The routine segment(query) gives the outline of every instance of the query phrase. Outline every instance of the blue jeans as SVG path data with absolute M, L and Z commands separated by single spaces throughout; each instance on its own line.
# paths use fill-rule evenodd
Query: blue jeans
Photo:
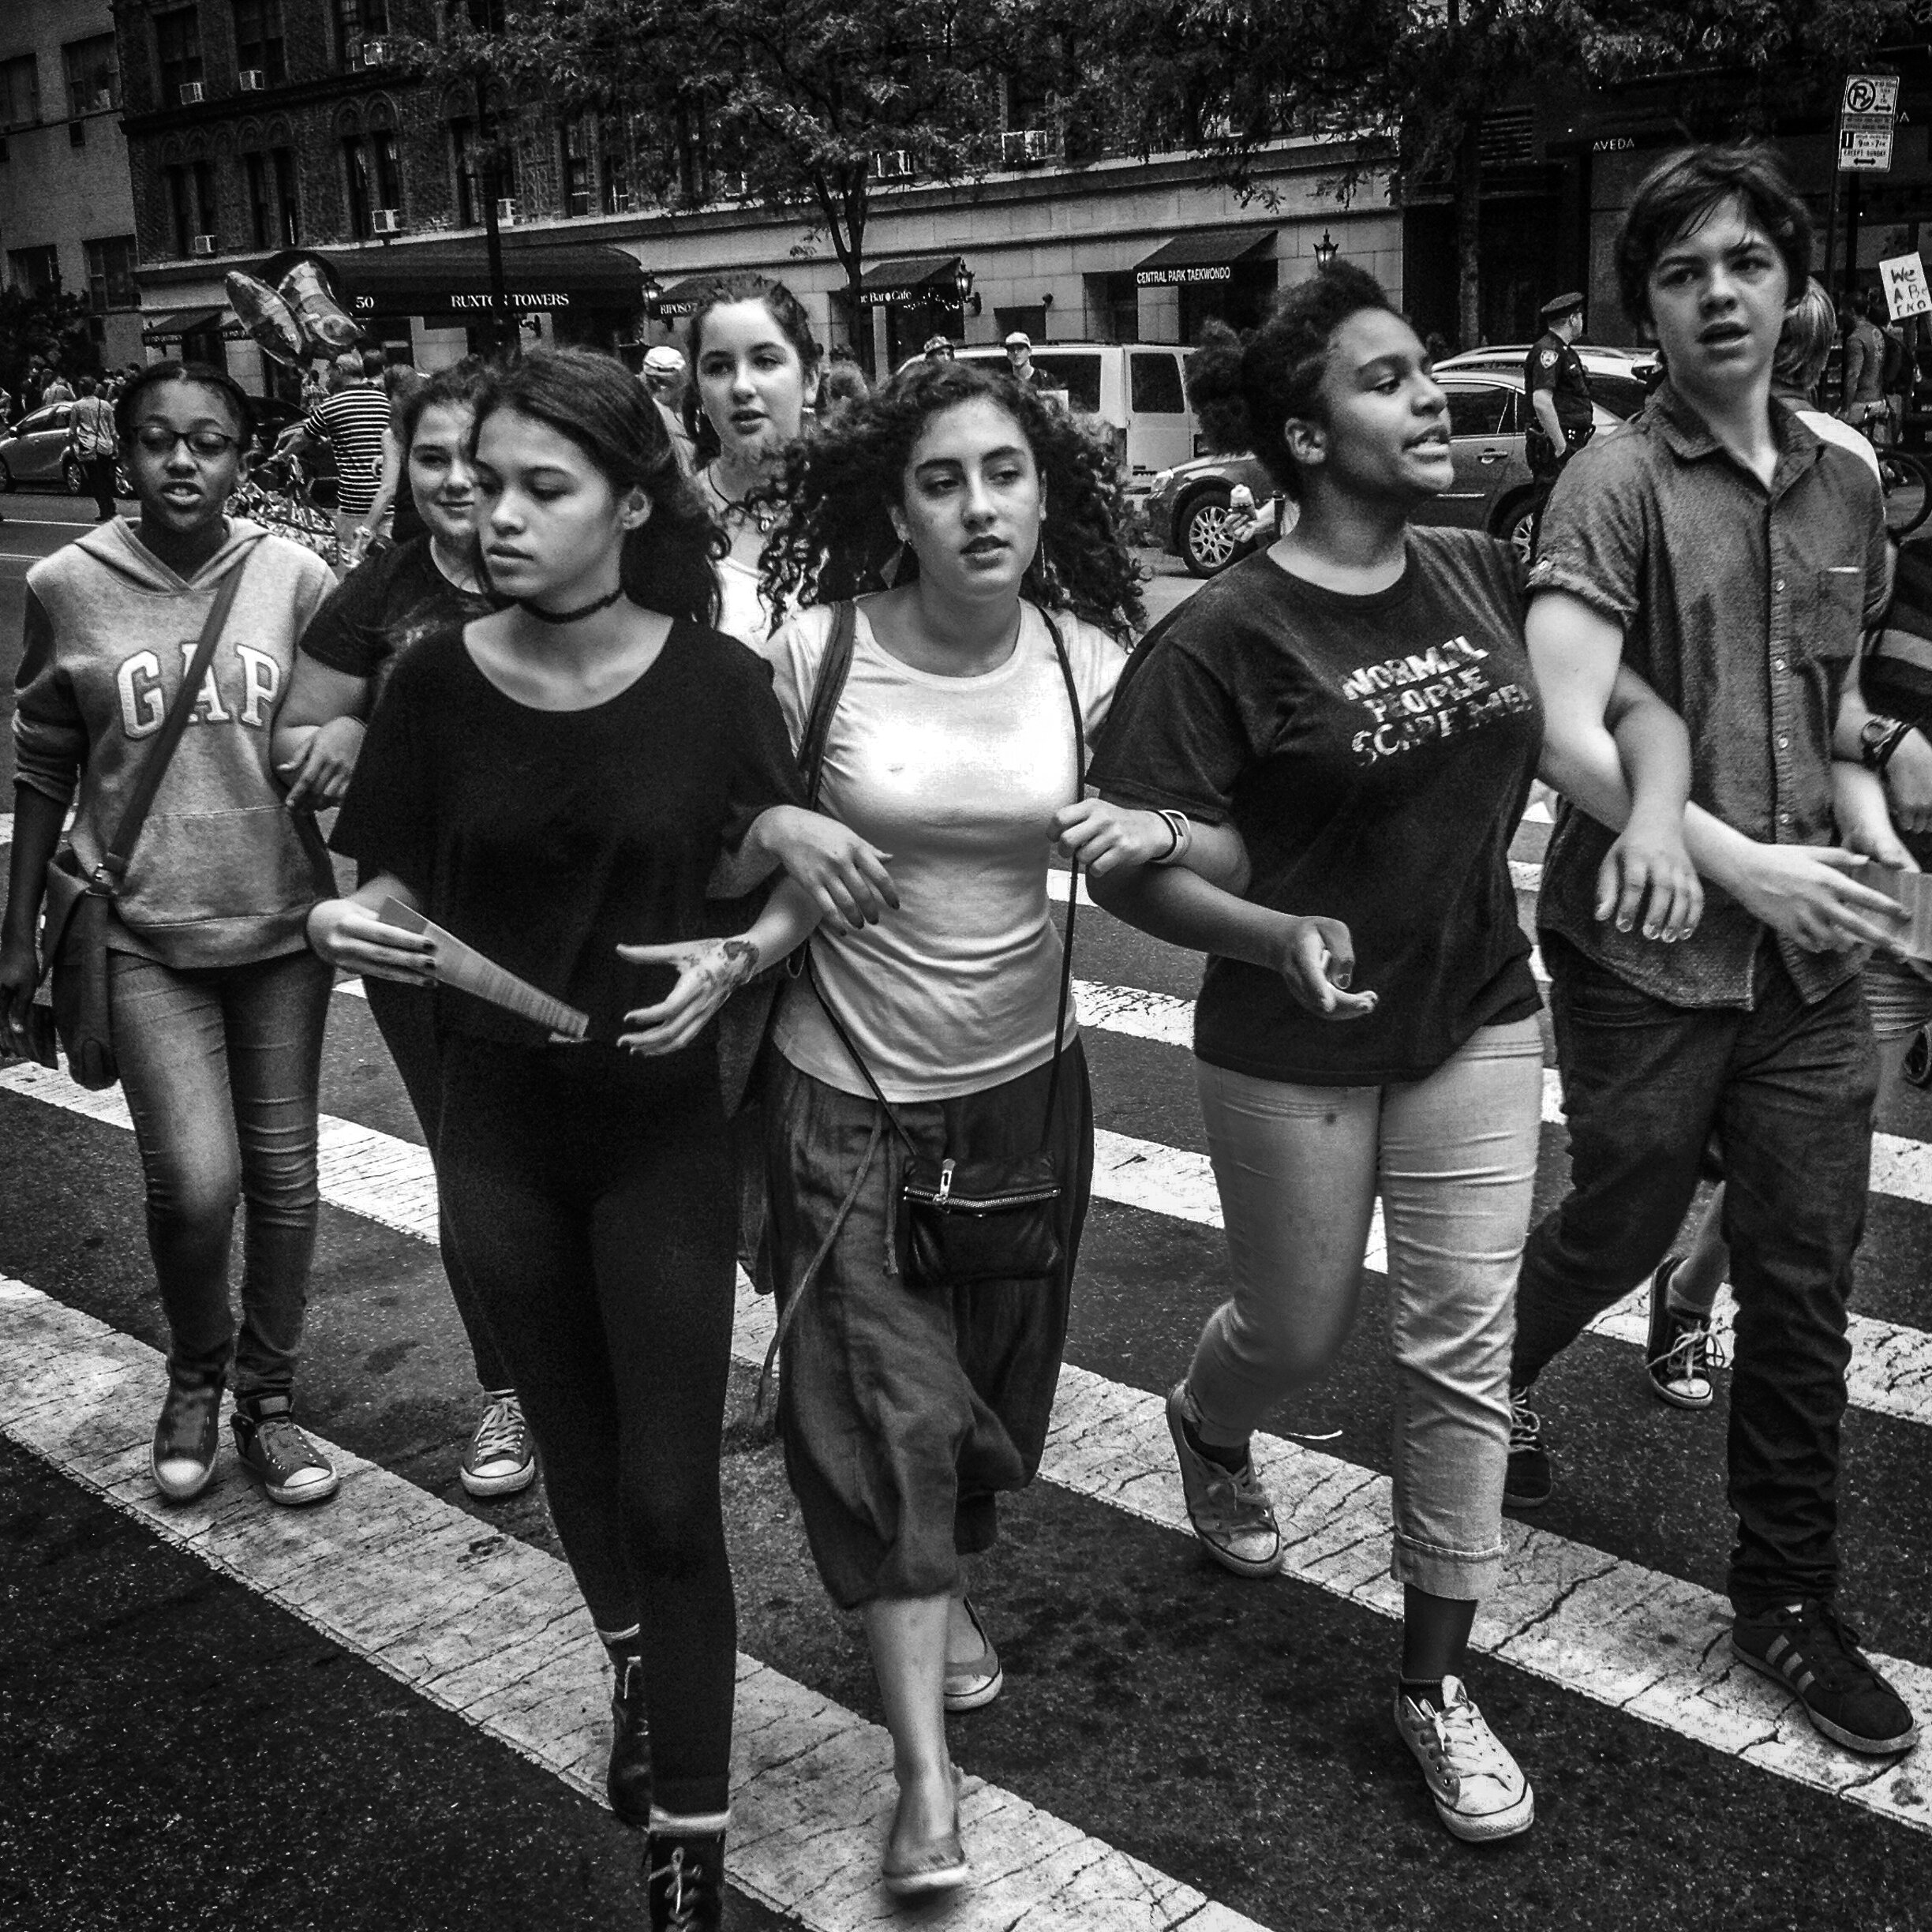
M 301 1333 L 319 1211 L 316 1160 L 319 1065 L 333 972 L 306 949 L 235 967 L 178 971 L 129 953 L 109 954 L 114 1044 L 144 1172 L 148 1238 L 170 1337 L 170 1371 L 179 1380 L 202 1381 L 232 1375 L 238 1399 L 290 1392 Z M 235 1208 L 246 1200 L 239 1337 L 230 1308 L 227 1274 Z
M 1515 1279 L 1531 1208 L 1540 1125 L 1542 1051 L 1538 1023 L 1530 1019 L 1482 1028 L 1428 1079 L 1398 1085 L 1344 1088 L 1270 1081 L 1197 1061 L 1204 1119 L 1226 1231 L 1234 1293 L 1204 1326 L 1187 1380 L 1207 1442 L 1232 1447 L 1245 1442 L 1275 1402 L 1324 1373 L 1348 1336 L 1360 1303 L 1364 1250 L 1378 1193 L 1383 1202 L 1388 1254 L 1390 1351 L 1396 1372 L 1393 1447 L 1394 1577 L 1443 1599 L 1478 1601 L 1496 1589 L 1503 1554 L 1502 1505 L 1510 1426 L 1508 1373 Z
M 1651 998 L 1547 931 L 1542 938 L 1571 1139 L 1571 1192 L 1533 1233 L 1524 1254 L 1511 1381 L 1525 1386 L 1597 1316 L 1636 1286 L 1664 1260 L 1690 1205 L 1706 1141 L 1717 1135 L 1726 1184 L 1723 1219 L 1737 1309 L 1728 1435 L 1730 1498 L 1739 1526 L 1728 1588 L 1740 1614 L 1833 1592 L 1837 1572 L 1837 1496 L 1848 1361 L 1846 1304 L 1865 1213 L 1878 1061 L 1865 999 L 1856 977 L 1807 1005 L 1768 940 L 1757 955 L 1752 1009 L 1679 1008 Z

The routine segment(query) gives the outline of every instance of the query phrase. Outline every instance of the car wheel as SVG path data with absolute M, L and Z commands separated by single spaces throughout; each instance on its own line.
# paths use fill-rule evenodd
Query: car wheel
M 72 457 L 63 458 L 61 470 L 62 485 L 69 495 L 80 496 L 88 493 L 88 487 L 84 471 L 80 463 Z
M 1500 534 L 1512 549 L 1526 570 L 1533 560 L 1537 503 L 1533 496 L 1514 506 L 1504 516 Z
M 1204 579 L 1217 575 L 1234 560 L 1237 546 L 1233 533 L 1234 519 L 1230 492 L 1218 489 L 1203 491 L 1190 500 L 1182 513 L 1178 550 L 1192 574 Z
M 1932 1084 L 1932 1038 L 1929 1038 L 1927 1029 L 1922 1028 L 1913 1036 L 1904 1063 L 1904 1077 L 1911 1084 L 1922 1088 Z

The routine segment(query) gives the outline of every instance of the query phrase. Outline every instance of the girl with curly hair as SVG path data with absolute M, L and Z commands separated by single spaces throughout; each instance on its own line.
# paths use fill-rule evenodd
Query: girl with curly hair
M 705 938 L 706 882 L 762 812 L 796 799 L 798 776 L 765 665 L 715 627 L 718 538 L 649 396 L 614 360 L 567 350 L 532 354 L 495 377 L 477 402 L 473 461 L 484 564 L 504 608 L 454 623 L 402 656 L 371 720 L 333 837 L 368 882 L 310 915 L 313 945 L 334 964 L 436 990 L 441 1080 L 438 1163 L 447 1212 L 474 1292 L 537 1440 L 559 1537 L 616 1672 L 608 1795 L 620 1819 L 646 1825 L 652 1926 L 719 1924 L 736 1654 L 735 1608 L 719 1494 L 720 1441 L 729 1361 L 737 1205 L 710 1021 L 732 990 L 794 948 L 816 920 L 802 891 L 783 882 L 747 932 Z M 589 1017 L 588 1041 L 560 1045 L 548 1026 L 440 982 L 440 945 L 378 916 L 388 898 L 402 900 L 515 975 Z
M 761 642 L 777 626 L 777 608 L 761 601 L 758 580 L 760 553 L 779 516 L 774 487 L 782 475 L 786 451 L 801 436 L 805 415 L 819 394 L 822 353 L 803 307 L 785 285 L 759 275 L 722 275 L 706 290 L 691 320 L 689 340 L 695 384 L 686 409 L 697 444 L 698 489 L 729 540 L 729 550 L 717 566 L 721 598 L 721 629 L 750 643 Z
M 995 370 L 924 364 L 848 407 L 788 459 L 785 519 L 767 552 L 766 590 L 799 612 L 765 647 L 794 743 L 801 738 L 845 599 L 851 599 L 852 655 L 823 753 L 822 808 L 889 869 L 894 903 L 854 918 L 854 882 L 787 862 L 838 913 L 812 947 L 813 971 L 782 996 L 766 1104 L 773 1235 L 783 1332 L 780 1414 L 788 1468 L 818 1567 L 835 1601 L 863 1614 L 894 1749 L 899 1795 L 882 1873 L 895 1897 L 941 1893 L 967 1878 L 944 1717 L 990 1703 L 1003 1685 L 999 1658 L 966 1591 L 960 1559 L 993 1544 L 998 1494 L 1024 1487 L 1037 1469 L 1055 1387 L 1092 1162 L 1091 1106 L 1077 1038 L 1056 1059 L 1062 954 L 1049 913 L 1047 863 L 1054 841 L 1095 870 L 1179 857 L 1178 833 L 1158 814 L 1084 801 L 1076 747 L 1103 721 L 1125 656 L 1117 640 L 1140 612 L 1134 570 L 1114 522 L 1118 495 L 1103 455 L 1069 417 Z M 893 1253 L 901 1147 L 934 1160 L 1033 1155 L 1044 1132 L 1060 1181 L 1058 1277 L 913 1286 Z M 788 811 L 759 829 L 791 844 Z

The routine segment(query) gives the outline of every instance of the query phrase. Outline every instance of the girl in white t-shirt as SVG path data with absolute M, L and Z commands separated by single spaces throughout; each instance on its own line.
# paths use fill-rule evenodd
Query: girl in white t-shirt
M 1086 1069 L 1070 1017 L 1055 1072 L 1062 951 L 1049 914 L 1048 859 L 1055 844 L 1095 870 L 1185 857 L 1196 867 L 1230 858 L 1155 814 L 1083 799 L 1073 703 L 1089 737 L 1105 717 L 1139 606 L 1136 573 L 1114 523 L 1118 494 L 1105 455 L 1070 416 L 995 370 L 941 362 L 919 368 L 848 409 L 791 457 L 786 517 L 768 552 L 767 596 L 799 613 L 763 647 L 795 744 L 801 739 L 836 622 L 833 599 L 856 597 L 852 657 L 824 751 L 821 817 L 787 808 L 764 828 L 772 849 L 831 915 L 813 947 L 814 972 L 784 994 L 767 1105 L 771 1225 L 784 1335 L 780 1413 L 788 1470 L 819 1570 L 836 1601 L 863 1612 L 893 1747 L 900 1798 L 884 1858 L 886 1888 L 901 1899 L 949 1889 L 967 1878 L 944 1714 L 990 1703 L 1003 1683 L 997 1653 L 966 1594 L 960 1559 L 994 1541 L 997 1493 L 1025 1485 L 1038 1467 L 1059 1369 L 1074 1258 L 1089 1194 L 1094 1140 Z M 1058 1276 L 915 1287 L 895 1257 L 894 1215 L 908 1142 L 926 1159 L 1032 1155 L 1046 1141 L 1060 1178 Z M 865 1066 L 841 1043 L 834 1011 Z

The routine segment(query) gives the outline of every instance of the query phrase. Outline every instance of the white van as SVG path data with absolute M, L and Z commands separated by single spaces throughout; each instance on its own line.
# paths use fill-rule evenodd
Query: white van
M 1155 474 L 1189 460 L 1196 453 L 1196 422 L 1187 403 L 1183 379 L 1189 350 L 1170 345 L 1054 341 L 1035 346 L 1032 365 L 1065 391 L 1073 406 L 1108 424 L 1125 484 L 1136 495 L 1148 490 Z M 998 344 L 955 345 L 955 360 L 1006 365 L 1005 350 Z M 914 356 L 902 368 L 921 360 Z

